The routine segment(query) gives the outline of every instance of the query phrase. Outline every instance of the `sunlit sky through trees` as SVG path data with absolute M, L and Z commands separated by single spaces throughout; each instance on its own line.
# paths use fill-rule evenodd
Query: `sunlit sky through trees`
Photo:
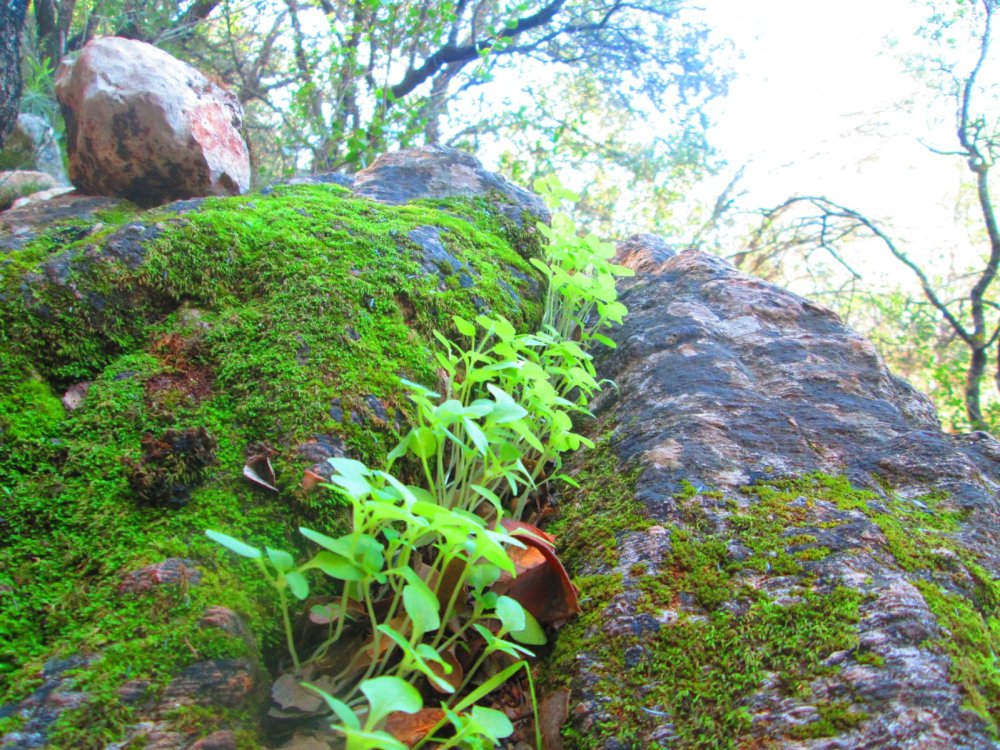
M 745 171 L 737 187 L 739 207 L 746 210 L 775 205 L 791 195 L 824 195 L 861 211 L 895 232 L 896 239 L 917 259 L 948 272 L 967 265 L 967 254 L 976 252 L 958 206 L 960 181 L 969 174 L 962 161 L 931 153 L 925 145 L 954 149 L 954 100 L 926 88 L 906 69 L 904 57 L 923 49 L 914 32 L 927 20 L 927 4 L 910 0 L 842 0 L 836 3 L 804 0 L 705 0 L 690 7 L 713 29 L 716 43 L 731 39 L 730 64 L 736 73 L 727 96 L 710 104 L 709 113 L 714 123 L 710 138 L 726 162 L 718 177 L 705 182 L 691 200 L 708 207 L 740 168 Z M 876 241 L 861 242 L 849 260 L 870 288 L 910 285 L 910 278 Z M 480 156 L 496 167 L 496 153 L 486 148 Z M 645 123 L 650 133 L 656 132 L 656 120 Z M 569 183 L 586 176 L 561 175 Z
M 926 18 L 927 6 L 907 0 L 842 0 L 834 4 L 815 0 L 705 0 L 704 13 L 719 35 L 732 39 L 743 58 L 734 62 L 738 72 L 727 98 L 712 107 L 716 125 L 714 140 L 733 170 L 746 164 L 743 184 L 748 191 L 744 206 L 774 205 L 793 193 L 826 195 L 891 224 L 912 251 L 922 258 L 951 262 L 948 256 L 955 245 L 955 207 L 957 184 L 965 169 L 961 162 L 931 153 L 920 141 L 943 148 L 954 148 L 954 102 L 924 91 L 904 67 L 902 56 L 920 46 L 913 33 Z M 867 276 L 882 271 L 895 282 L 903 273 L 875 242 L 856 268 Z

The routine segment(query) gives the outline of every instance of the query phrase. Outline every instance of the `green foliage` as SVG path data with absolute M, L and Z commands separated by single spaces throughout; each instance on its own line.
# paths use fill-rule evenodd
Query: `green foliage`
M 325 577 L 322 588 L 339 592 L 315 613 L 330 625 L 327 637 L 308 658 L 312 662 L 341 647 L 346 636 L 362 639 L 349 662 L 332 678 L 337 695 L 314 686 L 338 719 L 333 726 L 346 737 L 349 749 L 404 746 L 385 732 L 381 722 L 394 710 L 413 714 L 423 703 L 411 684 L 420 679 L 451 698 L 442 705 L 452 733 L 443 746 L 489 747 L 514 731 L 507 718 L 464 697 L 486 664 L 512 662 L 505 670 L 498 669 L 472 693 L 483 696 L 521 668 L 532 652 L 524 646 L 545 644 L 545 632 L 520 602 L 491 590 L 500 576 L 518 573 L 507 549 L 526 546 L 502 523 L 505 518 L 518 519 L 545 472 L 558 471 L 562 454 L 590 442 L 573 432 L 572 414 L 587 414 L 586 401 L 601 388 L 585 345 L 593 341 L 612 343 L 598 332 L 621 320 L 626 308 L 616 301 L 614 277 L 627 271 L 608 263 L 608 247 L 591 237 L 577 238 L 573 225 L 557 214 L 553 229 L 540 227 L 550 241 L 535 264 L 550 282 L 540 331 L 522 334 L 505 317 L 478 315 L 473 321 L 456 315 L 451 321 L 464 346 L 435 331 L 441 349 L 435 353 L 444 394 L 403 378 L 415 408 L 413 426 L 387 456 L 387 470 L 375 470 L 354 459 L 331 458 L 331 488 L 349 508 L 349 533 L 335 537 L 304 527 L 299 531 L 321 549 L 298 566 L 290 553 L 269 548 L 263 551 L 217 531 L 206 532 L 215 542 L 254 562 L 277 596 L 296 673 L 302 668 L 288 607 L 288 594 L 301 602 L 311 594 L 310 574 L 317 571 Z M 418 464 L 423 485 L 407 483 L 390 472 L 408 460 Z M 455 651 L 471 654 L 472 664 L 452 678 Z M 550 205 L 557 206 L 568 193 L 550 182 Z

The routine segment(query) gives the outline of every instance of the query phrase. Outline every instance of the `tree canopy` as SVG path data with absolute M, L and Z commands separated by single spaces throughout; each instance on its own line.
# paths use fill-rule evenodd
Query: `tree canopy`
M 713 62 L 709 32 L 681 0 L 459 0 L 444 3 L 413 0 L 196 0 L 180 3 L 109 0 L 39 0 L 34 4 L 30 56 L 53 65 L 97 34 L 112 34 L 147 41 L 166 49 L 230 85 L 248 109 L 247 125 L 258 171 L 266 178 L 298 171 L 354 171 L 385 150 L 425 143 L 479 147 L 503 142 L 508 166 L 527 178 L 553 166 L 553 161 L 592 155 L 608 160 L 654 194 L 663 194 L 667 174 L 696 173 L 710 162 L 703 105 L 725 91 L 727 76 Z M 604 186 L 590 196 L 599 214 L 615 203 Z M 639 121 L 647 131 L 636 136 Z M 614 127 L 592 127 L 603 121 Z

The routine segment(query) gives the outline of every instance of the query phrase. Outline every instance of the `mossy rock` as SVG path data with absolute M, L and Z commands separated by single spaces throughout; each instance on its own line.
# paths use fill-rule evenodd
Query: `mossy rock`
M 524 330 L 538 325 L 540 283 L 528 260 L 534 241 L 531 230 L 510 225 L 496 199 L 486 195 L 384 207 L 329 183 L 276 186 L 265 195 L 209 199 L 144 213 L 108 212 L 93 222 L 70 220 L 36 230 L 27 242 L 9 243 L 0 265 L 0 673 L 0 734 L 16 747 L 30 736 L 53 747 L 99 747 L 128 738 L 171 692 L 179 676 L 200 665 L 258 677 L 284 658 L 274 602 L 254 570 L 205 538 L 205 529 L 216 529 L 260 546 L 299 549 L 299 524 L 334 530 L 344 521 L 335 495 L 301 488 L 302 472 L 328 455 L 342 453 L 377 465 L 394 445 L 410 410 L 399 377 L 433 385 L 437 379 L 432 331 L 451 332 L 451 315 L 500 314 Z M 166 722 L 186 742 L 227 726 L 239 731 L 241 746 L 254 746 L 262 691 L 259 684 L 232 702 L 185 703 Z M 189 560 L 199 580 L 170 578 L 146 589 L 122 586 L 127 574 L 166 560 Z M 42 706 L 52 690 L 82 696 L 51 723 L 38 723 L 29 706 Z M 277 493 L 244 480 L 243 467 L 250 454 L 268 456 Z M 239 614 L 245 633 L 205 625 L 203 617 L 214 606 Z M 69 412 L 59 398 L 71 385 L 81 402 Z M 430 257 L 441 250 L 452 260 L 443 264 Z
M 652 748 L 876 747 L 913 749 L 942 746 L 994 750 L 1000 735 L 1000 582 L 1000 443 L 986 434 L 950 435 L 941 431 L 929 400 L 887 371 L 872 346 L 824 308 L 737 270 L 720 258 L 693 251 L 667 255 L 660 243 L 639 236 L 618 249 L 638 273 L 620 286 L 620 299 L 631 312 L 612 334 L 619 348 L 599 354 L 598 374 L 616 382 L 593 407 L 595 448 L 573 458 L 567 468 L 580 486 L 560 490 L 552 532 L 578 586 L 583 614 L 560 630 L 551 655 L 537 669 L 544 692 L 567 707 L 562 744 L 575 750 Z

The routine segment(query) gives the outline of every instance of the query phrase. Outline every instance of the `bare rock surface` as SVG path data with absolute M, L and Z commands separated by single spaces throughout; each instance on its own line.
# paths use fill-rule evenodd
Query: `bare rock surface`
M 596 405 L 598 447 L 576 465 L 582 489 L 567 491 L 557 528 L 581 583 L 585 614 L 560 634 L 549 682 L 571 688 L 567 748 L 703 747 L 892 748 L 996 748 L 1000 701 L 995 663 L 1000 563 L 1000 444 L 986 434 L 945 435 L 927 398 L 888 371 L 872 344 L 848 329 L 830 310 L 738 271 L 722 259 L 692 251 L 677 254 L 655 237 L 635 237 L 619 247 L 619 260 L 638 271 L 620 287 L 630 314 L 614 335 L 619 349 L 600 354 L 599 374 L 617 382 Z
M 433 145 L 384 154 L 355 176 L 352 188 L 357 195 L 392 204 L 396 204 L 418 199 L 439 199 L 457 196 L 485 196 L 495 194 L 505 199 L 503 213 L 518 226 L 532 226 L 535 221 L 548 221 L 549 213 L 540 197 L 485 169 L 475 156 L 455 149 Z
M 243 194 L 250 185 L 249 151 L 242 135 L 242 108 L 235 95 L 212 82 L 193 67 L 146 43 L 112 37 L 96 39 L 86 45 L 76 60 L 61 65 L 56 77 L 56 91 L 66 122 L 71 181 L 82 193 L 124 197 L 146 207 L 195 196 Z
M 52 224 L 69 220 L 78 220 L 83 223 L 93 220 L 98 212 L 112 209 L 127 204 L 122 199 L 94 196 L 87 196 L 74 192 L 55 196 L 46 200 L 15 207 L 0 213 L 0 254 L 19 249 Z

